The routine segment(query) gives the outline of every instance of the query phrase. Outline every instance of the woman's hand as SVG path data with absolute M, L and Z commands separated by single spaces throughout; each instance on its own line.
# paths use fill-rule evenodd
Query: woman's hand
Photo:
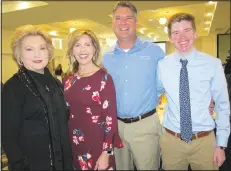
M 99 158 L 98 159 L 95 166 L 94 170 L 106 170 L 109 166 L 109 156 L 111 155 L 106 152 L 108 151 L 103 151 Z

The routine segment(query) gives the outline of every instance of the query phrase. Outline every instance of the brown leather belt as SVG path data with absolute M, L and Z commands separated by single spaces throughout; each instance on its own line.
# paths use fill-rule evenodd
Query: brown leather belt
M 138 117 L 130 118 L 123 118 L 117 117 L 117 119 L 125 123 L 131 123 L 136 122 L 143 119 L 148 117 L 154 114 L 155 112 L 156 114 L 156 109 L 153 109 L 153 110 L 142 115 L 136 116 Z
M 213 131 L 211 130 L 209 131 L 205 131 L 199 132 L 195 134 L 194 133 L 191 140 L 197 139 L 203 137 L 207 136 Z M 170 134 L 181 139 L 181 137 L 179 133 L 176 133 L 166 128 L 164 129 Z

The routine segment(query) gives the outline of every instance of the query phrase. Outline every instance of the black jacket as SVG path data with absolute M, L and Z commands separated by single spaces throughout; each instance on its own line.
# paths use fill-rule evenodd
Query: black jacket
M 32 170 L 73 170 L 71 148 L 68 130 L 68 113 L 64 98 L 61 84 L 56 81 L 46 67 L 44 74 L 39 74 L 28 70 L 22 67 L 16 74 L 5 83 L 2 94 L 2 142 L 3 148 L 8 158 L 9 166 L 10 170 L 23 170 L 27 169 Z
M 229 59 L 226 64 L 225 67 L 225 71 L 224 69 L 225 73 L 226 74 L 231 74 L 231 59 Z

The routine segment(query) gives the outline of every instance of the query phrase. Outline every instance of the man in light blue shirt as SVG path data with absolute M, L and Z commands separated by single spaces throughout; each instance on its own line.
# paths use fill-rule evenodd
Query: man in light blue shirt
M 158 62 L 157 76 L 158 87 L 159 92 L 165 92 L 167 97 L 168 102 L 163 122 L 163 126 L 165 130 L 160 139 L 160 144 L 162 152 L 163 165 L 166 170 L 186 170 L 190 163 L 192 170 L 216 170 L 221 166 L 225 159 L 224 149 L 227 147 L 227 143 L 230 132 L 230 122 L 229 124 L 230 110 L 229 101 L 226 81 L 222 65 L 220 60 L 207 54 L 197 51 L 194 46 L 194 42 L 197 37 L 197 32 L 193 15 L 182 13 L 173 15 L 169 20 L 168 27 L 169 40 L 176 47 L 176 52 L 167 56 Z M 215 107 L 216 117 L 214 121 L 208 110 L 212 98 L 215 102 Z M 216 126 L 216 138 L 213 130 Z
M 103 57 L 103 63 L 108 72 L 110 73 L 113 79 L 116 91 L 118 119 L 118 127 L 121 139 L 123 140 L 124 147 L 121 149 L 115 149 L 116 166 L 118 170 L 134 170 L 134 164 L 138 170 L 157 170 L 159 165 L 159 137 L 161 128 L 158 116 L 155 111 L 156 107 L 158 104 L 158 99 L 156 89 L 156 70 L 158 61 L 164 57 L 164 53 L 160 47 L 150 42 L 140 40 L 136 35 L 137 21 L 137 11 L 135 6 L 128 2 L 123 1 L 117 4 L 113 11 L 113 19 L 112 23 L 114 31 L 118 39 L 116 45 L 109 50 Z

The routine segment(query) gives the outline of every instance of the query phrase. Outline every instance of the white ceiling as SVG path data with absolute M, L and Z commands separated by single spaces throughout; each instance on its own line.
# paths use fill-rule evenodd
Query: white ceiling
M 116 1 L 46 1 L 47 4 L 43 4 L 43 6 L 36 6 L 36 1 L 33 5 L 33 7 L 25 10 L 16 10 L 17 4 L 18 2 L 3 1 L 2 6 L 2 27 L 4 29 L 12 30 L 20 26 L 28 24 L 37 25 L 41 25 L 47 31 L 56 30 L 60 37 L 64 36 L 69 33 L 69 28 L 73 27 L 77 28 L 87 28 L 92 30 L 97 33 L 97 36 L 101 39 L 109 38 L 114 36 L 111 27 L 111 19 L 110 15 Z M 196 19 L 198 31 L 200 36 L 206 36 L 209 34 L 225 33 L 230 27 L 230 2 L 221 1 L 217 2 L 216 9 L 213 18 L 206 16 L 208 12 L 214 13 L 214 4 L 210 4 L 205 1 L 134 1 L 133 4 L 137 6 L 138 11 L 139 23 L 138 34 L 143 35 L 140 32 L 140 28 L 147 28 L 144 32 L 143 36 L 149 37 L 153 40 L 156 34 L 160 37 L 155 40 L 160 41 L 167 39 L 167 35 L 164 31 L 164 25 L 160 25 L 158 21 L 160 17 L 164 17 L 168 18 L 176 12 L 187 12 L 193 14 Z M 211 28 L 210 25 L 205 25 L 204 21 L 212 21 Z M 209 30 L 204 29 L 207 26 Z M 152 18 L 152 22 L 148 20 Z

